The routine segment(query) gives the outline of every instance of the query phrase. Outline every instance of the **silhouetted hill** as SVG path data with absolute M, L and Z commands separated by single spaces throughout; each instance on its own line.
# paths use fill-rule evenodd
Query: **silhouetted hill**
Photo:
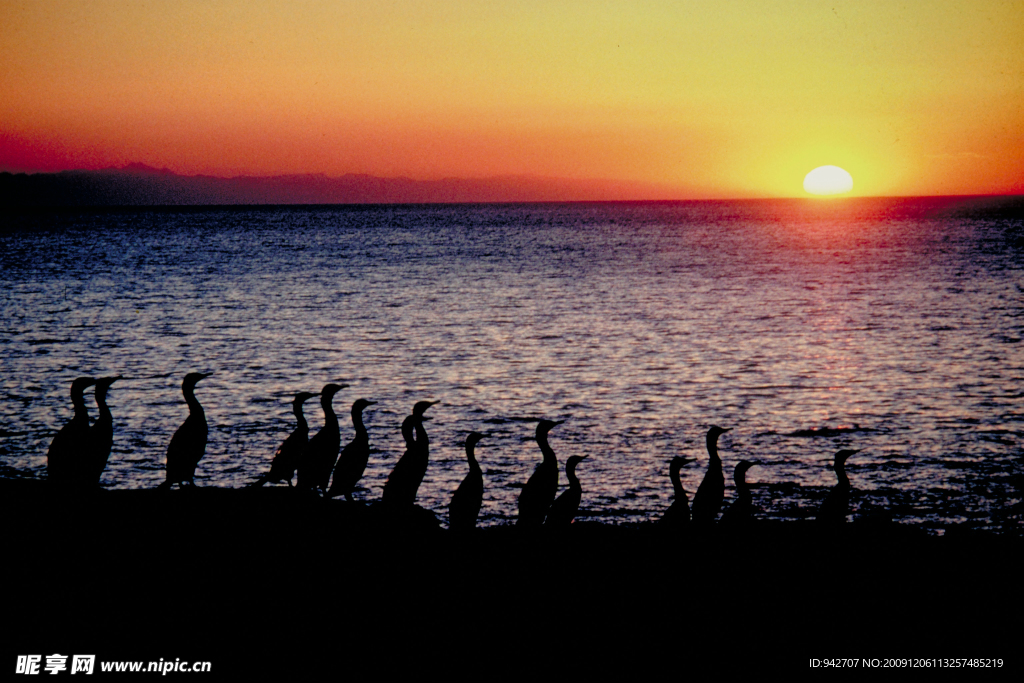
M 653 185 L 597 180 L 579 180 L 518 176 L 477 179 L 446 179 L 430 181 L 351 174 L 334 178 L 318 174 L 225 178 L 209 176 L 182 176 L 165 169 L 156 169 L 140 164 L 131 164 L 119 169 L 31 174 L 0 173 L 0 208 L 29 207 L 187 205 L 266 204 L 432 203 L 638 200 L 680 198 L 666 188 Z

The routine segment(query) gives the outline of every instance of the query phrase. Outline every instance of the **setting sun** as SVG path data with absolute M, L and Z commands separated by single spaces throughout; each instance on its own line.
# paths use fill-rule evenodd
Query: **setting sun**
M 804 190 L 811 194 L 823 196 L 849 193 L 853 187 L 852 176 L 845 170 L 836 166 L 828 165 L 816 168 L 807 174 L 803 183 Z

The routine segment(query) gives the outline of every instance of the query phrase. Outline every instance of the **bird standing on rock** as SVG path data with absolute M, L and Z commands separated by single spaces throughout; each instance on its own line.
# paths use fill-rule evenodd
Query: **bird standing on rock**
M 358 482 L 362 477 L 367 466 L 370 449 L 367 430 L 363 423 L 362 414 L 364 409 L 376 403 L 365 399 L 358 399 L 352 406 L 351 415 L 356 436 L 347 444 L 341 453 L 334 471 L 333 480 L 327 494 L 329 498 L 344 494 L 347 500 L 352 501 L 352 492 Z
M 692 520 L 697 523 L 704 524 L 709 524 L 714 522 L 718 515 L 724 498 L 724 477 L 722 469 L 722 462 L 718 454 L 718 439 L 721 434 L 728 432 L 730 428 L 723 428 L 713 425 L 706 434 L 706 445 L 710 458 L 707 471 L 694 497 L 692 508 Z
M 303 403 L 319 393 L 299 392 L 295 396 L 292 402 L 293 412 L 297 421 L 297 425 L 276 451 L 269 472 L 249 486 L 260 487 L 267 483 L 285 481 L 292 487 L 292 479 L 304 451 L 308 444 L 309 427 L 303 413 Z
M 61 428 L 51 442 L 47 455 L 47 476 L 51 485 L 62 487 L 74 486 L 77 482 L 76 473 L 80 472 L 88 460 L 89 452 L 87 445 L 89 441 L 89 418 L 83 393 L 86 388 L 95 384 L 96 380 L 91 377 L 79 377 L 72 382 L 70 392 L 74 413 L 72 419 Z
M 194 394 L 196 384 L 213 373 L 188 373 L 182 382 L 182 392 L 189 408 L 189 415 L 172 437 L 168 447 L 166 461 L 166 480 L 158 488 L 165 489 L 176 483 L 194 485 L 194 473 L 197 465 L 204 455 L 208 436 L 208 427 L 204 411 Z
M 820 507 L 817 517 L 818 522 L 830 524 L 843 524 L 846 520 L 851 486 L 845 471 L 845 463 L 848 457 L 861 451 L 844 449 L 839 451 L 835 454 L 834 467 L 837 477 L 837 483 L 830 491 Z
M 410 446 L 396 464 L 385 484 L 382 495 L 382 503 L 393 506 L 405 507 L 414 505 L 417 493 L 429 463 L 429 440 L 423 424 L 425 411 L 440 401 L 420 401 L 414 405 L 411 416 L 407 420 L 415 431 L 415 441 L 411 444 L 407 441 L 407 446 Z M 403 434 L 406 429 L 404 421 Z
M 536 440 L 542 451 L 543 459 L 529 479 L 520 494 L 518 501 L 519 515 L 516 523 L 525 527 L 542 525 L 555 498 L 558 485 L 558 464 L 554 453 L 548 442 L 548 432 L 563 421 L 542 420 L 538 424 L 536 431 Z
M 748 470 L 757 465 L 744 459 L 734 469 L 734 481 L 737 492 L 737 497 L 725 511 L 722 516 L 720 523 L 733 525 L 746 523 L 752 520 L 754 507 L 749 485 L 745 482 L 745 475 Z
M 343 384 L 327 383 L 320 392 L 321 406 L 324 413 L 325 425 L 309 441 L 300 458 L 298 466 L 297 487 L 304 490 L 326 491 L 331 472 L 338 457 L 340 448 L 340 429 L 337 416 L 333 409 L 332 401 L 335 394 L 348 386 Z
M 687 458 L 679 456 L 674 456 L 670 464 L 670 479 L 673 485 L 674 499 L 671 505 L 660 520 L 662 524 L 673 526 L 688 526 L 690 521 L 690 510 L 687 495 L 682 485 L 680 475 L 681 468 L 689 463 L 696 462 L 696 458 Z
M 82 480 L 83 486 L 90 487 L 97 486 L 108 461 L 113 442 L 113 424 L 112 415 L 106 403 L 106 399 L 109 388 L 116 381 L 124 377 L 118 376 L 99 378 L 95 384 L 95 398 L 99 411 L 97 419 L 90 429 L 89 434 L 89 456 L 82 474 Z
M 588 456 L 572 456 L 567 460 L 566 473 L 569 483 L 569 488 L 560 495 L 551 506 L 544 524 L 555 527 L 566 527 L 570 525 L 578 511 L 581 500 L 582 490 L 579 480 L 575 473 L 576 466 Z
M 466 438 L 465 447 L 469 468 L 469 472 L 454 493 L 449 506 L 449 528 L 453 530 L 470 529 L 475 527 L 482 502 L 483 490 L 482 471 L 475 457 L 475 446 L 485 435 L 472 431 Z

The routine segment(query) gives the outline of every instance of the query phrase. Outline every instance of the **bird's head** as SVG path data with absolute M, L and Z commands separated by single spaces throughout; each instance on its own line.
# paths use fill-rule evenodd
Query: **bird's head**
M 839 450 L 835 455 L 835 466 L 841 466 L 846 462 L 847 458 L 857 453 L 861 452 L 861 449 L 850 450 L 850 449 Z
M 73 380 L 71 387 L 71 395 L 73 396 L 82 394 L 86 388 L 95 384 L 97 379 L 90 377 L 80 377 Z
M 345 384 L 328 383 L 322 389 L 320 393 L 321 399 L 329 401 L 337 393 L 350 385 Z
M 118 380 L 124 377 L 119 375 L 117 376 L 112 376 L 99 378 L 95 383 L 95 392 L 98 397 L 104 397 L 112 384 Z
M 186 375 L 182 384 L 182 390 L 185 391 L 193 390 L 198 382 L 207 377 L 211 376 L 214 373 L 202 373 L 194 372 Z
M 477 432 L 472 432 L 467 435 L 465 445 L 467 449 L 475 448 L 478 442 L 484 438 L 485 438 L 485 435 Z
M 376 404 L 377 402 L 364 399 L 360 398 L 353 403 L 352 410 L 353 414 L 357 414 L 362 412 L 365 408 Z
M 298 406 L 310 399 L 320 395 L 319 393 L 305 392 L 300 392 L 295 395 L 293 402 L 293 406 Z
M 738 475 L 742 475 L 746 473 L 750 468 L 757 466 L 754 462 L 743 460 L 736 465 L 735 471 Z
M 440 403 L 440 401 L 420 401 L 415 404 L 412 411 L 413 415 L 422 418 L 424 413 L 428 409 L 432 406 Z
M 568 458 L 566 466 L 566 471 L 574 473 L 576 468 L 578 464 L 584 460 L 588 456 L 584 455 L 585 456 L 572 456 Z
M 678 472 L 683 467 L 689 464 L 697 461 L 698 459 L 679 456 L 674 456 L 670 464 L 670 471 Z
M 724 434 L 726 432 L 731 430 L 731 428 L 722 428 L 716 425 L 712 425 L 708 431 L 707 435 L 707 439 L 709 443 L 716 443 L 720 435 Z
M 554 421 L 542 419 L 538 423 L 536 434 L 538 439 L 546 437 L 550 430 L 556 426 L 561 424 L 565 421 Z

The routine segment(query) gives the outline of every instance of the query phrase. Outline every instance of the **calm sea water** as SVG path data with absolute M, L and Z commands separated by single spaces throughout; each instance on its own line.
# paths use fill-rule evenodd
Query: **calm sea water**
M 7 217 L 0 238 L 0 461 L 5 475 L 44 477 L 48 442 L 72 413 L 67 389 L 75 376 L 124 374 L 109 395 L 117 432 L 104 487 L 145 489 L 161 483 L 167 442 L 188 413 L 179 389 L 187 371 L 214 372 L 196 391 L 210 422 L 209 446 L 195 478 L 199 486 L 242 487 L 268 468 L 273 452 L 292 428 L 291 397 L 339 379 L 351 385 L 334 399 L 346 439 L 352 432 L 347 409 L 357 397 L 379 402 L 365 413 L 374 452 L 357 497 L 374 501 L 404 447 L 398 426 L 416 400 L 441 400 L 430 412 L 431 462 L 417 500 L 446 519 L 446 505 L 466 470 L 462 443 L 469 430 L 487 433 L 477 452 L 486 476 L 482 525 L 514 520 L 519 490 L 541 458 L 528 417 L 566 420 L 550 434 L 558 459 L 588 455 L 578 470 L 584 490 L 580 518 L 628 523 L 656 519 L 672 500 L 667 464 L 675 454 L 700 458 L 682 474 L 692 498 L 707 462 L 703 435 L 711 423 L 733 429 L 720 440 L 728 478 L 741 458 L 757 464 L 748 474 L 763 519 L 791 519 L 811 516 L 836 478 L 826 464 L 840 446 L 864 449 L 847 464 L 855 490 L 852 518 L 877 515 L 934 529 L 962 523 L 994 529 L 1019 528 L 1024 434 L 1024 222 L 1021 204 L 924 199 L 527 205 L 240 208 L 37 214 Z M 801 430 L 858 426 L 859 430 L 830 437 L 793 435 Z M 315 431 L 322 423 L 321 408 L 312 401 L 305 410 Z

